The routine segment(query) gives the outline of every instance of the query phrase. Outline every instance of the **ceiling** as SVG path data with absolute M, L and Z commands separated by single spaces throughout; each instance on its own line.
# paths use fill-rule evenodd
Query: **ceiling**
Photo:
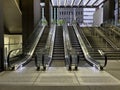
M 93 8 L 91 7 L 95 8 L 93 7 L 98 7 L 102 5 L 103 3 L 107 1 L 108 0 L 51 0 L 52 6 L 55 7 L 84 7 L 82 8 L 86 7 L 85 8 L 90 7 Z
M 4 2 L 3 3 L 3 7 L 4 19 L 5 27 L 9 32 L 10 33 L 12 34 L 17 33 L 21 33 L 22 31 L 22 14 L 19 8 L 18 4 L 16 0 L 3 0 Z

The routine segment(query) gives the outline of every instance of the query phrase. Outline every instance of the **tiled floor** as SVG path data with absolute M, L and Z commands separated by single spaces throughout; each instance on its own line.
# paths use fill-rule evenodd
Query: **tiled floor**
M 69 71 L 65 68 L 67 67 L 51 67 L 46 70 L 48 71 L 36 71 L 36 68 L 34 67 L 24 67 L 16 71 L 5 71 L 1 73 L 0 74 L 0 90 L 5 90 L 9 89 L 10 86 L 11 88 L 10 90 L 21 90 L 20 88 L 28 88 L 28 86 L 31 90 L 37 90 L 39 86 L 39 89 L 42 90 L 44 89 L 42 88 L 47 88 L 43 90 L 47 90 L 50 89 L 50 88 L 55 90 L 56 85 L 57 86 L 56 90 L 68 90 L 63 87 L 68 88 L 69 85 L 69 90 L 73 88 L 74 86 L 74 90 L 109 90 L 113 90 L 114 87 L 114 90 L 120 90 L 120 62 L 116 61 L 110 61 L 108 64 L 108 65 L 104 71 L 99 71 L 92 67 L 79 67 L 79 70 L 77 71 Z M 14 89 L 13 88 L 13 87 L 17 87 Z M 33 89 L 30 88 L 31 86 Z M 20 85 L 21 87 L 19 88 Z M 53 87 L 55 88 L 52 88 Z

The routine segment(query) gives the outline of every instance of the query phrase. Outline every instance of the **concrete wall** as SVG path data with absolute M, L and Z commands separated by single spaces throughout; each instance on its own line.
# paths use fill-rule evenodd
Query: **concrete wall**
M 99 8 L 101 9 L 96 10 L 93 16 L 93 25 L 96 26 L 100 26 L 101 23 L 103 23 L 103 8 Z

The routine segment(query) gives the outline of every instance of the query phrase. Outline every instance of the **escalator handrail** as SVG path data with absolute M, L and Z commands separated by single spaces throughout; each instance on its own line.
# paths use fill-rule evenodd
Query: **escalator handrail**
M 116 32 L 120 34 L 120 28 L 117 26 L 111 24 L 107 24 L 111 27 L 113 27 L 118 31 Z
M 91 49 L 100 53 L 100 55 L 104 57 L 105 61 L 103 66 L 101 67 L 106 67 L 107 63 L 108 59 L 107 61 L 107 57 L 106 53 L 101 50 L 95 49 L 94 50 L 92 46 L 91 45 Z M 88 42 L 88 40 L 85 35 L 81 29 L 82 34 L 84 34 L 84 38 L 86 38 L 87 40 Z M 99 52 L 100 50 L 102 53 L 102 54 Z M 88 29 L 90 28 L 88 27 L 87 27 Z
M 36 30 L 37 36 L 34 36 L 33 42 L 29 50 L 29 52 L 27 52 L 23 58 L 18 62 L 17 62 L 12 65 L 10 65 L 10 61 L 9 60 L 9 65 L 8 69 L 11 67 L 15 67 L 17 69 L 18 68 L 29 61 L 33 54 L 39 40 L 46 26 L 47 25 L 43 25 L 42 28 L 39 29 L 40 25 L 38 24 L 33 32 L 34 32 L 33 34 L 35 34 L 35 32 Z M 7 59 L 10 60 L 10 59 L 11 58 Z M 32 35 L 30 36 L 32 37 Z M 29 37 L 29 39 L 30 39 L 30 38 Z M 33 38 L 31 38 L 31 39 L 32 39 Z M 10 56 L 10 55 L 9 54 L 9 56 Z
M 113 31 L 116 35 L 120 36 L 120 31 L 118 31 L 116 27 L 114 27 L 115 29 L 112 28 L 109 28 L 109 30 Z M 100 27 L 101 29 L 105 29 L 103 27 Z M 120 29 L 119 29 L 120 30 Z
M 68 32 L 68 28 L 66 24 L 63 26 L 63 33 L 64 43 L 64 47 L 65 51 L 64 49 L 66 61 L 68 66 L 71 67 L 72 63 L 73 65 L 72 61 L 72 57 L 75 53 L 76 55 L 76 53 L 72 46 L 70 41 L 70 37 Z M 77 66 L 78 65 L 76 61 L 75 66 Z
M 51 27 L 48 38 L 46 48 L 49 48 L 48 53 L 49 60 L 48 61 L 47 65 L 50 66 L 52 61 L 53 51 L 55 38 L 56 28 L 56 24 L 52 24 Z
M 82 39 L 82 38 L 78 32 L 78 30 L 76 24 L 73 24 L 74 30 L 75 28 L 75 32 L 77 36 L 77 37 L 82 49 L 85 56 L 86 60 L 92 64 L 93 64 L 93 66 L 97 68 L 99 70 L 103 70 L 104 67 L 98 62 L 93 59 L 90 55 L 84 42 Z
M 53 43 L 54 40 L 51 39 L 53 39 L 55 34 L 54 35 L 55 31 L 54 33 L 56 26 L 55 24 L 51 24 L 49 32 L 45 46 L 45 47 L 40 50 L 42 52 L 38 55 L 41 56 L 42 56 L 42 60 L 41 60 L 43 68 L 44 71 L 46 68 L 46 67 L 50 66 L 51 61 L 52 59 L 53 45 L 54 41 Z M 46 57 L 45 56 L 49 58 L 45 59 L 44 58 Z M 38 67 L 40 66 L 35 65 Z M 40 64 L 39 63 L 39 65 L 40 65 Z
M 103 34 L 105 33 L 103 33 L 99 30 L 96 28 L 94 28 L 97 32 L 105 41 L 109 43 L 110 47 L 111 45 L 113 49 L 114 47 L 115 50 L 119 50 L 119 48 L 110 40 Z
M 67 48 L 70 46 L 67 46 L 67 42 L 66 37 L 65 27 L 63 25 L 63 35 L 64 47 L 65 58 L 66 62 L 66 66 L 71 67 L 71 60 L 69 58 L 69 52 L 68 54 L 69 49 Z
M 108 59 L 107 61 L 107 54 L 101 50 L 91 48 L 93 47 L 91 46 L 92 47 L 88 47 L 90 48 L 95 51 L 96 51 L 100 53 L 100 55 L 104 57 L 105 61 L 103 66 L 101 67 L 106 67 Z M 87 42 L 88 40 L 83 32 L 81 29 L 82 34 L 84 34 L 84 35 L 83 35 L 85 39 L 86 37 Z M 99 52 L 100 50 L 102 53 Z M 87 27 L 88 29 L 90 28 L 88 27 Z
M 104 57 L 105 61 L 103 67 L 102 65 L 103 68 L 106 67 L 108 59 L 107 60 L 107 56 L 105 52 L 102 51 L 104 50 L 99 50 L 97 51 L 101 54 L 100 55 Z
M 13 54 L 13 52 L 18 50 L 22 50 L 22 48 L 17 48 L 19 49 L 14 49 L 9 52 L 7 58 L 7 64 L 9 68 L 10 66 L 10 60 L 11 56 L 10 58 L 11 54 L 12 52 Z M 16 54 L 15 56 L 17 56 Z
M 82 30 L 81 31 L 81 32 L 86 42 L 89 46 L 91 49 L 92 47 L 92 46 L 86 37 Z

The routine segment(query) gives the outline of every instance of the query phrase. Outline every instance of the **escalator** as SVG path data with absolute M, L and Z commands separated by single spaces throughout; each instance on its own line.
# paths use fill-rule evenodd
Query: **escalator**
M 65 60 L 64 53 L 64 49 L 63 36 L 63 27 L 59 26 L 56 27 L 55 38 L 53 50 L 52 60 L 51 65 L 53 67 L 61 67 L 65 66 Z
M 94 30 L 96 30 L 99 35 L 101 33 L 102 35 L 101 36 L 105 36 L 103 38 L 104 39 L 104 43 L 108 43 L 105 45 L 107 47 L 103 49 L 102 47 L 101 50 L 103 50 L 107 55 L 108 60 L 119 60 L 120 59 L 120 54 L 119 51 L 116 51 L 120 49 L 117 47 L 117 42 L 116 43 L 113 43 L 113 41 L 111 40 L 113 38 L 113 36 L 112 37 L 109 37 L 109 35 L 105 34 L 105 32 L 102 30 L 98 28 L 94 28 Z M 109 33 L 109 30 L 106 32 Z M 99 32 L 98 32 L 99 31 Z M 114 40 L 115 41 L 115 40 Z M 106 45 L 107 45 L 107 46 Z M 97 56 L 97 55 L 96 56 Z
M 87 63 L 83 61 L 87 61 L 86 60 L 84 56 L 84 54 L 78 40 L 73 27 L 71 26 L 68 27 L 70 39 L 72 47 L 73 47 L 79 56 L 79 60 L 80 60 L 79 66 L 90 66 L 87 64 L 85 64 Z
M 99 54 L 98 50 L 102 50 L 103 51 L 105 49 L 109 49 L 107 50 L 111 49 L 111 46 L 103 40 L 102 41 L 103 38 L 98 35 L 97 32 L 96 33 L 93 27 L 82 27 L 79 31 L 80 34 L 82 31 L 89 43 L 89 48 L 90 46 L 91 50 L 89 50 L 89 53 L 92 58 L 99 61 L 102 60 L 103 62 L 104 58 L 105 57 L 101 57 L 100 52 Z M 109 45 L 106 45 L 107 44 Z
M 44 49 L 47 41 L 47 40 L 49 32 L 49 28 L 47 27 L 46 27 L 38 43 L 34 52 L 34 54 L 37 53 L 42 52 L 40 51 L 43 47 Z
M 93 52 L 94 50 L 91 46 L 89 42 L 84 34 L 77 23 L 76 23 L 74 24 L 73 25 L 73 26 L 76 36 L 77 37 L 80 44 L 82 50 L 84 54 L 84 56 L 86 60 L 89 65 L 94 67 L 99 70 L 103 70 L 104 68 L 107 64 L 107 57 L 105 53 L 101 50 L 98 51 L 100 58 L 101 56 L 104 61 L 105 62 L 101 63 L 95 59 L 90 55 L 90 51 L 92 50 Z
M 45 27 L 45 30 L 44 30 L 40 39 L 37 45 L 33 54 L 33 58 L 31 62 L 27 65 L 25 66 L 27 67 L 29 66 L 33 66 L 35 61 L 34 60 L 35 55 L 37 54 L 39 56 L 36 56 L 40 58 L 40 54 L 44 52 L 42 51 L 45 47 L 47 40 L 49 32 L 49 28 L 47 27 Z
M 34 63 L 34 58 L 31 58 L 37 53 L 39 53 L 39 50 L 40 52 L 42 47 L 43 49 L 47 40 L 47 38 L 49 31 L 48 27 L 44 26 L 41 28 L 38 26 L 37 26 L 33 33 L 31 35 L 28 40 L 24 45 L 24 49 L 23 53 L 18 56 L 17 54 L 17 56 L 13 56 L 14 53 L 12 52 L 15 52 L 20 49 L 14 50 L 13 50 L 10 52 L 9 53 L 7 59 L 8 66 L 7 66 L 8 68 L 6 69 L 11 70 L 15 70 L 22 66 L 28 67 L 31 66 L 35 66 Z

